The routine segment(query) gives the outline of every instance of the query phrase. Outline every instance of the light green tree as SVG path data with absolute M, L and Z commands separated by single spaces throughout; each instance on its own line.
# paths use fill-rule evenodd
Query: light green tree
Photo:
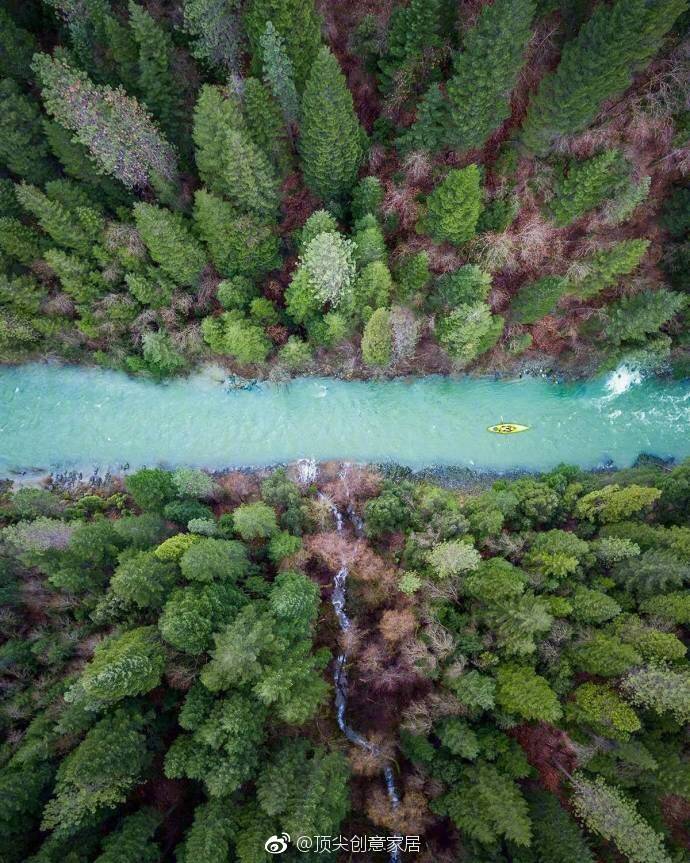
M 593 780 L 577 772 L 573 778 L 574 793 L 572 799 L 575 812 L 583 821 L 589 830 L 606 840 L 613 842 L 621 853 L 632 863 L 671 863 L 671 859 L 665 850 L 663 840 L 638 813 L 635 802 L 621 793 L 618 789 L 609 785 L 600 776 Z
M 126 697 L 146 693 L 159 684 L 165 665 L 165 657 L 154 627 L 148 626 L 130 630 L 103 642 L 96 648 L 93 658 L 84 670 L 78 682 L 66 695 L 66 700 L 85 700 L 86 704 L 99 708 L 116 703 Z
M 539 675 L 529 666 L 506 665 L 499 667 L 497 674 L 496 702 L 501 709 L 530 721 L 557 722 L 563 713 L 556 694 L 550 687 L 546 679 Z
M 201 178 L 209 190 L 228 199 L 241 214 L 252 214 L 263 220 L 270 220 L 274 218 L 278 202 L 277 178 L 268 158 L 252 140 L 242 110 L 240 99 L 228 89 L 205 84 L 200 91 L 194 113 L 194 127 L 193 134 L 197 167 Z
M 373 313 L 365 325 L 362 341 L 362 354 L 364 362 L 370 366 L 385 367 L 390 363 L 392 351 L 392 336 L 389 310 L 385 308 L 378 308 Z
M 138 231 L 148 250 L 151 257 L 175 283 L 185 286 L 195 286 L 207 261 L 202 247 L 192 234 L 182 215 L 154 205 L 141 202 L 135 205 L 134 214 Z
M 104 810 L 112 809 L 124 801 L 133 787 L 141 780 L 150 760 L 144 730 L 145 720 L 141 714 L 120 709 L 105 716 L 88 732 L 82 742 L 62 761 L 58 770 L 52 799 L 47 804 L 44 810 L 42 828 L 68 834 L 82 827 L 92 824 Z
M 480 184 L 480 173 L 477 165 L 473 164 L 461 169 L 455 169 L 449 172 L 445 179 L 432 191 L 427 200 L 425 213 L 417 228 L 418 232 L 428 234 L 438 242 L 448 242 L 459 245 L 474 237 L 478 219 L 483 205 Z
M 566 176 L 561 173 L 555 185 L 554 196 L 549 205 L 555 224 L 560 227 L 566 226 L 587 212 L 597 207 L 615 194 L 617 189 L 621 188 L 626 179 L 626 169 L 620 153 L 617 149 L 609 149 L 589 159 L 579 162 L 571 162 Z

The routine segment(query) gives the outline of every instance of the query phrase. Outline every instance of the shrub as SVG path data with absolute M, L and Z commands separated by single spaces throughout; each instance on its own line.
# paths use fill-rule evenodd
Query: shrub
M 206 473 L 200 470 L 189 468 L 179 468 L 172 475 L 172 479 L 178 493 L 181 497 L 185 497 L 201 499 L 207 499 L 213 497 L 217 490 L 217 486 L 213 478 Z
M 202 322 L 202 332 L 205 340 L 214 352 L 235 357 L 240 363 L 247 364 L 261 363 L 265 361 L 271 349 L 271 342 L 265 334 L 263 328 L 253 323 L 240 312 L 230 310 L 217 317 L 207 317 Z
M 155 549 L 154 553 L 160 560 L 167 561 L 178 561 L 187 550 L 202 538 L 191 533 L 186 534 L 182 533 L 173 536 L 163 542 Z
M 296 336 L 290 336 L 284 346 L 279 350 L 278 356 L 281 362 L 288 368 L 292 370 L 298 370 L 303 368 L 312 360 L 312 351 L 308 343 Z
M 127 477 L 125 481 L 126 490 L 141 509 L 159 512 L 163 510 L 164 506 L 176 497 L 176 489 L 170 473 L 157 468 L 143 468 Z

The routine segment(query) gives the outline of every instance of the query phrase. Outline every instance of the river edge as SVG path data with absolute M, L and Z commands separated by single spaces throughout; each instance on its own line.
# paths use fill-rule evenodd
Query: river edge
M 237 474 L 260 480 L 279 469 L 285 469 L 293 480 L 303 485 L 311 481 L 305 478 L 305 470 L 319 478 L 339 475 L 344 467 L 354 467 L 379 473 L 383 479 L 407 479 L 419 483 L 427 481 L 448 489 L 473 494 L 488 489 L 495 481 L 540 476 L 550 471 L 519 468 L 503 471 L 475 469 L 462 466 L 440 465 L 416 469 L 395 462 L 371 463 L 342 460 L 317 462 L 310 460 L 303 459 L 295 461 L 282 462 L 261 466 L 230 466 L 216 470 L 200 469 L 217 479 Z M 139 469 L 130 470 L 127 465 L 104 469 L 95 466 L 90 470 L 73 469 L 62 473 L 41 468 L 23 470 L 0 477 L 0 492 L 13 488 L 30 487 L 45 487 L 64 492 L 80 489 L 98 490 L 121 484 L 129 473 Z M 649 453 L 641 453 L 629 468 L 620 468 L 610 461 L 590 469 L 581 469 L 583 473 L 599 475 L 614 474 L 623 470 L 632 470 L 649 466 L 669 470 L 681 463 L 682 459 L 666 458 Z M 158 463 L 147 466 L 173 470 L 179 467 Z
M 452 362 L 435 358 L 431 362 L 426 356 L 399 362 L 385 369 L 375 369 L 365 366 L 356 355 L 344 350 L 340 358 L 331 354 L 314 360 L 297 370 L 289 370 L 275 362 L 254 366 L 243 366 L 226 357 L 214 355 L 186 368 L 182 373 L 160 378 L 146 372 L 133 372 L 128 369 L 90 361 L 88 355 L 82 359 L 68 359 L 58 356 L 28 356 L 19 361 L 0 361 L 0 369 L 42 364 L 53 366 L 113 371 L 135 380 L 151 381 L 163 385 L 174 380 L 185 380 L 215 369 L 226 377 L 249 382 L 285 383 L 302 378 L 311 379 L 329 378 L 347 382 L 355 381 L 368 382 L 405 380 L 439 377 L 450 380 L 461 380 L 465 378 L 480 380 L 508 381 L 520 378 L 533 378 L 560 384 L 584 383 L 612 372 L 615 367 L 571 358 L 567 363 L 545 354 L 538 354 L 527 357 L 511 357 L 507 363 L 472 366 L 468 368 L 455 367 Z M 645 371 L 645 376 L 668 380 L 690 380 L 690 378 L 675 378 L 669 366 Z

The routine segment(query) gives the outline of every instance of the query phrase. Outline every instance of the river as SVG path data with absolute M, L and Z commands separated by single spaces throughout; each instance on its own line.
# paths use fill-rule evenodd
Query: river
M 228 390 L 213 370 L 160 384 L 111 371 L 37 363 L 0 369 L 0 474 L 6 476 L 20 470 L 121 469 L 123 465 L 195 465 L 209 468 L 262 466 L 305 458 L 398 463 L 417 468 L 439 465 L 456 465 L 501 472 L 515 469 L 546 470 L 563 461 L 589 468 L 612 461 L 618 467 L 630 465 L 641 452 L 678 458 L 690 455 L 690 383 L 649 378 L 623 367 L 606 377 L 582 383 L 556 384 L 535 377 L 512 380 L 431 377 L 367 382 L 304 378 L 285 384 L 262 383 L 249 390 Z M 503 420 L 530 426 L 527 432 L 506 436 L 488 433 L 487 427 Z

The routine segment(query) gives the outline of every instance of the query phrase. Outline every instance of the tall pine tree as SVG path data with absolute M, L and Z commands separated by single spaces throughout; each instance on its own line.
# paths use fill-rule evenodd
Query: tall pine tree
M 245 24 L 253 56 L 252 70 L 254 74 L 261 76 L 264 62 L 264 50 L 262 40 L 268 21 L 272 22 L 275 29 L 285 41 L 285 49 L 294 69 L 294 77 L 297 88 L 301 93 L 321 45 L 321 22 L 314 5 L 314 0 L 249 0 L 245 17 Z
M 48 147 L 43 135 L 41 121 L 40 108 L 34 99 L 22 93 L 14 80 L 8 78 L 0 81 L 0 100 L 2 107 L 0 114 L 0 162 L 9 172 L 30 182 L 41 184 L 54 175 L 54 170 L 48 157 Z
M 136 100 L 125 93 L 121 88 L 113 89 L 108 86 L 96 86 L 85 73 L 72 67 L 62 59 L 40 54 L 35 57 L 33 65 L 41 85 L 45 108 L 60 124 L 74 133 L 77 140 L 85 146 L 103 171 L 116 177 L 130 189 L 144 189 L 150 185 L 161 195 L 170 196 L 178 175 L 174 150 L 157 129 L 148 114 Z
M 169 34 L 142 6 L 130 0 L 129 7 L 130 25 L 139 50 L 138 69 L 139 67 L 138 82 L 139 91 L 147 108 L 160 123 L 161 127 L 171 141 L 179 143 L 182 120 L 182 107 L 179 101 L 180 84 L 175 81 L 173 70 L 173 45 Z
M 531 34 L 531 23 L 535 7 L 534 0 L 499 0 L 491 5 L 484 6 L 476 24 L 463 38 L 464 50 L 455 54 L 453 60 L 454 72 L 446 86 L 447 99 L 436 84 L 431 87 L 420 104 L 416 124 L 400 139 L 403 149 L 426 149 L 435 150 L 445 147 L 464 150 L 481 146 L 489 136 L 510 115 L 509 102 L 510 94 L 524 60 L 524 51 Z
M 136 48 L 129 30 L 114 14 L 109 0 L 46 0 L 47 4 L 54 8 L 67 27 L 73 54 L 79 65 L 98 83 L 123 84 L 128 88 L 135 83 Z
M 558 68 L 545 77 L 530 105 L 521 136 L 524 146 L 536 154 L 546 154 L 560 136 L 574 134 L 586 128 L 599 112 L 602 102 L 619 94 L 630 84 L 633 73 L 647 63 L 659 49 L 662 40 L 677 18 L 687 7 L 687 0 L 661 0 L 651 3 L 646 0 L 617 0 L 612 6 L 601 4 L 580 30 L 576 39 L 565 44 Z
M 238 71 L 243 45 L 243 33 L 240 14 L 241 0 L 184 0 L 184 19 L 185 29 L 194 37 L 191 49 L 193 55 L 211 67 L 225 73 Z
M 278 205 L 278 192 L 276 175 L 267 157 L 252 139 L 243 115 L 240 102 L 235 94 L 207 84 L 202 89 L 195 109 L 193 134 L 196 151 L 196 160 L 200 176 L 208 188 L 232 202 L 240 212 L 253 214 L 263 218 L 273 218 Z
M 326 201 L 343 197 L 352 189 L 365 154 L 366 136 L 355 114 L 352 97 L 337 60 L 327 47 L 322 47 L 309 75 L 304 93 L 302 107 L 303 117 L 299 148 L 305 181 L 309 189 Z
M 381 87 L 384 93 L 391 92 L 397 83 L 413 70 L 418 71 L 425 55 L 440 48 L 451 29 L 454 10 L 448 0 L 411 0 L 407 5 L 396 6 L 392 12 L 389 27 L 387 52 L 379 63 Z
M 266 25 L 265 31 L 260 40 L 263 53 L 263 77 L 265 82 L 279 106 L 289 127 L 298 123 L 300 112 L 299 98 L 294 81 L 294 69 L 285 47 L 285 41 L 270 20 Z

